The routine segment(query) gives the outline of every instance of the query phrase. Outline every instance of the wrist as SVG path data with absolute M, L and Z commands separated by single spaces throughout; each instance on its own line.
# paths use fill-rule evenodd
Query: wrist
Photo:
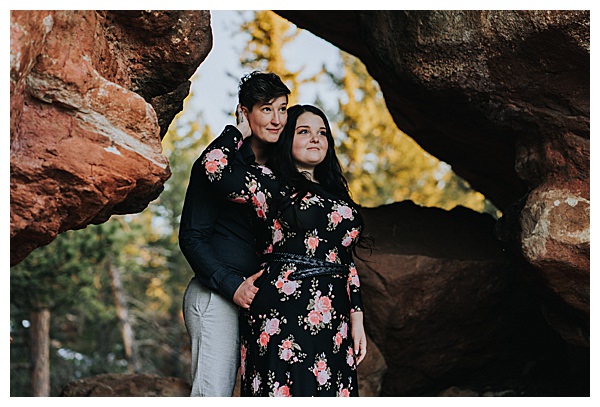
M 363 312 L 361 311 L 355 311 L 350 314 L 350 318 L 351 322 L 362 322 L 363 318 Z

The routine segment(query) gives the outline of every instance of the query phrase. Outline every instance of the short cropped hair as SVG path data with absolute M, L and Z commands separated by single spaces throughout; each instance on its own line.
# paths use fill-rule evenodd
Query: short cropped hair
M 258 103 L 263 104 L 268 102 L 281 96 L 288 96 L 291 92 L 276 73 L 266 72 L 254 71 L 241 78 L 238 88 L 238 99 L 239 103 L 250 111 Z

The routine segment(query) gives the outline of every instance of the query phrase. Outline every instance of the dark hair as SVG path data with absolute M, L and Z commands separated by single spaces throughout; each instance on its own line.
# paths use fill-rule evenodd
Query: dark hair
M 301 172 L 296 168 L 292 153 L 292 147 L 297 121 L 300 115 L 306 112 L 312 113 L 322 118 L 326 129 L 326 136 L 328 143 L 327 153 L 323 161 L 314 168 L 314 178 L 322 188 L 339 196 L 355 204 L 350 195 L 347 181 L 343 174 L 341 166 L 335 150 L 335 144 L 328 119 L 323 111 L 312 105 L 295 105 L 287 109 L 287 122 L 278 141 L 275 146 L 266 164 L 294 194 L 293 198 L 285 197 L 273 201 L 274 209 L 281 213 L 295 201 L 304 197 L 307 192 L 316 193 L 316 186 Z M 371 249 L 372 238 L 361 233 L 358 244 L 353 249 L 355 256 L 364 261 L 356 251 L 356 247 Z M 297 223 L 298 219 L 294 212 L 294 218 Z M 295 211 L 299 205 L 293 205 Z
M 241 78 L 238 88 L 238 99 L 239 103 L 250 111 L 258 103 L 263 104 L 281 96 L 287 96 L 291 93 L 289 89 L 277 74 L 268 72 L 253 71 Z
M 295 105 L 287 109 L 287 122 L 275 147 L 267 164 L 284 183 L 298 193 L 299 198 L 303 197 L 307 192 L 314 190 L 314 184 L 308 180 L 306 176 L 297 170 L 292 154 L 292 146 L 298 117 L 305 112 L 310 112 L 322 118 L 326 128 L 326 135 L 328 143 L 327 153 L 323 161 L 315 167 L 314 178 L 324 188 L 346 199 L 351 199 L 349 194 L 347 181 L 343 174 L 341 166 L 335 151 L 335 144 L 327 116 L 318 108 L 311 105 Z

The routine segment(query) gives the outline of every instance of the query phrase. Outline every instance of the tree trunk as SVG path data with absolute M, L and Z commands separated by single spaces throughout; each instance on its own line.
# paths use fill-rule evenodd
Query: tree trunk
M 50 313 L 49 309 L 45 308 L 38 311 L 32 311 L 31 316 L 31 348 L 32 380 L 33 396 L 38 397 L 50 397 L 50 381 L 49 344 Z
M 135 343 L 133 331 L 129 319 L 127 303 L 125 299 L 124 291 L 121 282 L 119 269 L 114 265 L 111 258 L 108 262 L 109 274 L 116 307 L 117 315 L 119 321 L 126 359 L 128 360 L 128 370 L 132 373 L 137 373 L 140 369 L 137 354 L 137 347 Z

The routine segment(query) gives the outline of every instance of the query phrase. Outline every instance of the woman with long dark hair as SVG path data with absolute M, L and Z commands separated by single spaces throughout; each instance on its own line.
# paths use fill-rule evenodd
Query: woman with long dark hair
M 255 281 L 258 291 L 249 307 L 240 311 L 242 396 L 358 396 L 356 367 L 365 357 L 367 344 L 363 323 L 363 308 L 357 271 L 353 259 L 353 249 L 359 244 L 363 223 L 356 204 L 352 200 L 335 151 L 330 125 L 324 113 L 312 105 L 297 105 L 288 109 L 287 123 L 266 166 L 234 167 L 232 159 L 240 142 L 252 133 L 240 114 L 237 130 L 232 126 L 213 142 L 211 157 L 219 160 L 219 165 L 206 161 L 211 173 L 209 177 L 217 189 L 234 201 L 250 205 L 257 223 L 257 234 L 263 256 L 262 262 L 263 274 Z

